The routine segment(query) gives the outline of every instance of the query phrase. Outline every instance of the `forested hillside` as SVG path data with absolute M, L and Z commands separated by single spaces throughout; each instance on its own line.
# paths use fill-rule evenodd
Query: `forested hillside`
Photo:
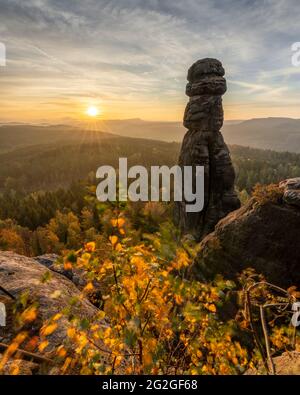
M 72 182 L 85 179 L 92 171 L 93 175 L 98 167 L 105 164 L 117 167 L 119 157 L 127 157 L 129 166 L 139 164 L 148 167 L 152 165 L 163 165 L 171 166 L 177 163 L 180 146 L 180 143 L 168 143 L 156 140 L 150 140 L 106 135 L 96 134 L 91 142 L 66 142 L 62 141 L 54 143 L 38 144 L 16 149 L 0 155 L 0 190 L 11 189 L 25 191 L 54 190 L 60 187 L 67 188 Z M 278 181 L 286 177 L 296 177 L 300 172 L 300 154 L 262 150 L 238 146 L 230 146 L 231 153 L 237 176 L 236 185 L 239 190 L 247 189 L 248 194 L 256 183 L 266 184 Z
M 62 141 L 43 144 L 34 144 L 0 154 L 0 248 L 13 250 L 26 255 L 36 255 L 47 252 L 58 252 L 65 248 L 79 248 L 83 241 L 94 240 L 104 224 L 106 217 L 100 218 L 97 209 L 88 201 L 95 196 L 94 188 L 96 183 L 95 172 L 98 167 L 105 164 L 118 167 L 118 157 L 127 157 L 129 166 L 136 164 L 144 165 L 148 168 L 152 165 L 164 165 L 171 166 L 177 163 L 180 145 L 176 143 L 168 143 L 159 141 L 106 135 L 101 137 L 98 133 L 93 140 L 85 143 L 79 141 L 67 142 Z M 282 153 L 237 146 L 230 146 L 231 152 L 237 175 L 236 184 L 241 200 L 245 203 L 254 185 L 275 183 L 288 177 L 295 177 L 300 174 L 300 154 Z M 155 205 L 129 205 L 127 209 L 131 220 L 140 222 L 140 231 L 148 231 L 152 226 L 151 217 L 159 217 L 165 208 Z

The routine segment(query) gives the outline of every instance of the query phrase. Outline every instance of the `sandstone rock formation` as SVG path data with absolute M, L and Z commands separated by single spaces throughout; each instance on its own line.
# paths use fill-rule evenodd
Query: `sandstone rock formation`
M 223 122 L 222 96 L 226 91 L 226 81 L 223 76 L 225 72 L 220 61 L 215 59 L 205 58 L 198 61 L 192 65 L 188 71 L 186 93 L 190 98 L 184 114 L 184 125 L 188 130 L 183 140 L 179 160 L 179 166 L 204 166 L 205 178 L 205 190 L 204 209 L 198 213 L 186 213 L 184 202 L 178 204 L 177 219 L 183 232 L 192 234 L 198 240 L 213 230 L 216 223 L 230 212 L 240 207 L 240 202 L 234 190 L 235 175 L 228 149 L 220 132 Z
M 300 375 L 300 352 L 294 351 L 288 351 L 274 358 L 273 359 L 275 370 L 276 375 Z M 253 368 L 247 370 L 244 374 L 247 375 L 266 375 L 267 373 L 263 366 L 262 362 L 257 369 Z
M 285 203 L 285 188 L 278 188 L 279 197 L 277 201 L 266 198 L 264 202 L 260 202 L 253 196 L 246 205 L 231 213 L 217 224 L 215 231 L 205 237 L 199 245 L 199 251 L 191 269 L 191 276 L 203 280 L 211 279 L 220 272 L 226 278 L 234 278 L 244 269 L 251 267 L 258 273 L 263 274 L 268 281 L 285 288 L 300 285 L 300 245 L 299 241 L 300 227 L 300 208 L 296 206 Z
M 288 204 L 289 204 L 300 207 L 300 178 L 291 178 L 293 179 L 288 179 L 284 181 L 283 181 L 278 185 L 283 188 L 284 188 L 283 200 Z
M 91 280 L 89 277 L 88 272 L 81 268 L 74 267 L 70 269 L 66 270 L 62 261 L 62 259 L 59 259 L 59 256 L 55 254 L 45 254 L 35 257 L 34 259 L 41 264 L 47 267 L 48 269 L 65 277 L 73 283 L 78 289 L 82 291 L 86 285 L 90 282 L 92 282 L 94 289 L 87 294 L 86 295 L 87 298 L 94 306 L 99 307 L 101 306 L 103 302 L 102 298 L 103 284 L 96 280 Z
M 39 336 L 39 329 L 44 322 L 65 308 L 70 309 L 70 314 L 82 318 L 92 319 L 97 317 L 99 310 L 83 297 L 79 289 L 69 280 L 62 275 L 49 270 L 49 269 L 32 258 L 25 257 L 12 252 L 0 251 L 0 284 L 16 299 L 24 293 L 28 291 L 30 300 L 38 303 L 38 318 L 30 324 L 29 332 L 31 336 L 35 335 Z M 67 330 L 70 323 L 65 315 L 58 322 L 58 327 L 51 335 L 47 337 L 49 344 L 44 351 L 44 355 L 51 357 L 53 351 L 67 339 Z M 4 303 L 7 307 L 7 325 L 4 327 L 0 327 L 0 338 L 2 342 L 9 344 L 16 333 L 15 322 L 12 312 L 11 304 L 14 302 L 4 295 L 1 300 L 6 299 Z M 107 321 L 101 321 L 104 327 L 108 326 Z M 76 304 L 70 304 L 70 300 L 77 300 Z M 105 353 L 102 359 L 106 360 L 107 356 Z M 41 281 L 46 277 L 48 278 L 46 282 Z M 34 351 L 39 354 L 38 350 Z M 49 264 L 51 260 L 49 256 Z

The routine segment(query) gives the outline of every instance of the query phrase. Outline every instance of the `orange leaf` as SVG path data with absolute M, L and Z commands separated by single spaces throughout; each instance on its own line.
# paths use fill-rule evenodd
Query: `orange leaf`
M 46 347 L 47 347 L 49 343 L 46 339 L 45 341 L 41 342 L 38 348 L 40 352 L 43 352 Z
M 94 287 L 92 283 L 90 282 L 84 287 L 83 291 L 88 292 L 93 291 L 94 289 Z
M 118 221 L 118 227 L 121 228 L 123 227 L 125 223 L 125 219 L 123 218 L 119 218 Z
M 21 315 L 21 319 L 26 322 L 31 322 L 35 320 L 37 316 L 37 311 L 36 307 L 28 307 Z
M 113 247 L 117 242 L 118 240 L 118 237 L 114 235 L 113 236 L 109 236 L 109 239 Z
M 85 244 L 85 249 L 90 252 L 91 252 L 95 251 L 96 247 L 96 246 L 95 242 L 89 242 Z
M 55 323 L 53 323 L 42 327 L 40 331 L 43 336 L 47 336 L 52 334 L 56 329 L 57 328 L 57 324 Z
M 72 270 L 72 266 L 71 262 L 67 262 L 69 261 L 65 262 L 64 263 L 64 270 Z

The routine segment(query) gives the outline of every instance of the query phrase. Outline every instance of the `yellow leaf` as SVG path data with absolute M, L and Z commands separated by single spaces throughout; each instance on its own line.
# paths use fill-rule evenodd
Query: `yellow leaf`
M 26 350 L 32 351 L 36 348 L 38 343 L 38 338 L 39 340 L 38 336 L 33 336 L 26 344 Z
M 17 343 L 18 347 L 26 338 L 28 334 L 26 333 L 28 332 L 24 332 L 24 331 L 20 333 L 15 337 L 14 341 Z
M 62 357 L 62 358 L 66 356 L 67 353 L 63 345 L 61 345 L 57 348 L 56 352 L 58 356 Z
M 38 348 L 40 352 L 43 352 L 46 347 L 47 347 L 49 343 L 46 339 L 45 341 L 41 342 Z
M 12 375 L 18 375 L 20 371 L 19 362 L 18 364 L 15 360 L 11 366 L 10 373 Z
M 56 329 L 57 328 L 57 324 L 55 323 L 53 323 L 42 327 L 40 331 L 43 336 L 47 336 L 52 334 Z
M 123 248 L 121 244 L 119 243 L 118 242 L 115 248 L 116 251 L 121 251 Z
M 113 227 L 117 227 L 118 223 L 118 220 L 116 219 L 111 219 L 111 221 L 110 221 Z
M 31 322 L 35 320 L 37 316 L 37 311 L 36 307 L 28 307 L 21 315 L 21 319 L 26 322 Z
M 91 252 L 95 251 L 96 247 L 96 246 L 95 242 L 89 242 L 85 244 L 85 249 L 90 252 Z
M 75 337 L 76 333 L 76 332 L 75 328 L 71 328 L 73 327 L 69 328 L 68 327 L 67 333 L 68 337 L 72 339 Z
M 55 321 L 59 320 L 62 316 L 62 314 L 60 313 L 55 314 L 52 319 L 54 321 Z
M 182 304 L 183 302 L 183 298 L 180 296 L 182 295 L 176 294 L 175 293 L 174 297 L 176 304 Z
M 214 304 L 210 304 L 208 307 L 208 310 L 214 313 L 216 312 L 216 306 Z
M 102 311 L 99 311 L 98 315 L 97 313 L 97 318 L 100 320 L 102 320 L 105 316 L 106 315 L 104 311 L 100 310 Z
M 143 358 L 143 362 L 145 366 L 147 366 L 151 365 L 153 360 L 152 358 L 152 354 L 146 350 L 144 352 Z
M 94 290 L 94 287 L 92 283 L 90 282 L 84 287 L 83 291 L 85 292 L 89 292 Z
M 113 236 L 109 236 L 109 239 L 113 247 L 117 242 L 118 240 L 118 237 L 114 235 Z
M 67 357 L 62 368 L 62 372 L 65 373 L 69 366 L 72 360 L 70 357 Z
M 125 223 L 125 219 L 123 218 L 118 218 L 118 222 L 117 220 L 118 223 L 118 227 L 121 228 L 123 227 Z

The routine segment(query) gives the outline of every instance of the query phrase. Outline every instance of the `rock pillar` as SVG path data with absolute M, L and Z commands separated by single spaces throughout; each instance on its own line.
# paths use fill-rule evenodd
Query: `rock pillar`
M 225 72 L 220 61 L 206 57 L 194 63 L 188 71 L 186 93 L 190 98 L 185 110 L 183 124 L 188 130 L 183 139 L 179 160 L 179 166 L 204 166 L 204 180 L 205 186 L 204 209 L 197 213 L 187 213 L 185 209 L 185 202 L 179 203 L 177 207 L 177 219 L 183 232 L 192 234 L 198 241 L 213 230 L 216 223 L 230 212 L 240 207 L 240 202 L 234 189 L 235 172 L 231 160 L 229 151 L 220 132 L 223 122 L 222 96 L 226 91 L 226 81 L 224 77 Z

